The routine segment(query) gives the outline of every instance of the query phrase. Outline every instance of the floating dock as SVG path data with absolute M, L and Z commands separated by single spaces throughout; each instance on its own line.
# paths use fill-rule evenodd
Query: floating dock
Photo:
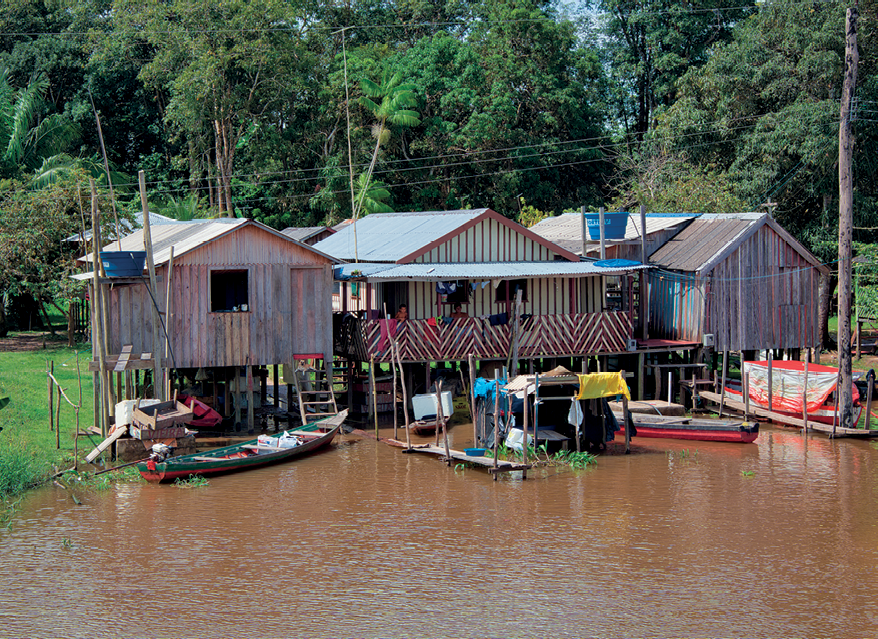
M 870 430 L 838 427 L 834 427 L 830 424 L 808 420 L 808 429 L 835 437 L 873 437 L 878 436 L 878 430 Z M 749 409 L 749 413 L 777 423 L 800 428 L 804 428 L 806 423 L 802 419 L 764 409 L 751 403 Z M 723 403 L 724 407 L 743 414 L 745 409 L 744 402 L 731 399 L 727 396 L 723 399 L 719 393 L 700 391 L 699 396 L 717 404 Z
M 480 456 L 468 456 L 464 452 L 450 449 L 449 454 L 450 460 L 456 462 L 467 463 L 486 468 L 492 473 L 519 471 L 524 471 L 532 467 L 531 465 L 512 462 L 504 460 L 496 460 L 492 457 Z M 449 461 L 444 447 L 426 444 L 412 446 L 403 450 L 404 453 L 420 453 L 432 455 L 438 457 L 443 461 Z

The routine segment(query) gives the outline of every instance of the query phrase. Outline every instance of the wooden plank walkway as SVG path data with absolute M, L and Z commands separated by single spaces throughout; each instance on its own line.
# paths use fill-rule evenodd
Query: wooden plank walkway
M 802 419 L 778 413 L 751 404 L 750 409 L 751 414 L 782 424 L 804 428 L 805 423 Z M 878 436 L 878 430 L 853 429 L 836 426 L 834 437 L 869 437 Z M 831 435 L 833 434 L 833 426 L 808 419 L 808 429 Z M 745 406 L 743 402 L 731 399 L 727 396 L 724 401 L 724 407 L 743 413 Z M 701 391 L 698 396 L 720 405 L 721 397 L 719 393 Z
M 452 460 L 460 462 L 470 463 L 474 465 L 487 468 L 491 473 L 502 472 L 522 471 L 531 468 L 531 465 L 527 465 L 503 460 L 498 460 L 496 469 L 494 466 L 495 461 L 493 458 L 484 456 L 475 457 L 466 455 L 464 452 L 451 449 L 449 453 Z M 426 444 L 424 445 L 419 445 L 404 449 L 403 453 L 422 453 L 436 456 L 445 462 L 446 456 L 444 447 L 439 447 L 432 445 Z

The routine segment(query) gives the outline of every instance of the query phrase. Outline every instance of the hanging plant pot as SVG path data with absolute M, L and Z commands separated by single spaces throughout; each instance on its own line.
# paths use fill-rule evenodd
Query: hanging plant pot
M 100 251 L 100 258 L 107 277 L 137 277 L 142 276 L 147 255 L 145 251 Z
M 624 239 L 629 214 L 626 212 L 604 212 L 604 235 L 605 239 Z M 600 240 L 600 218 L 599 213 L 587 213 L 585 215 L 587 228 L 589 239 L 594 240 Z

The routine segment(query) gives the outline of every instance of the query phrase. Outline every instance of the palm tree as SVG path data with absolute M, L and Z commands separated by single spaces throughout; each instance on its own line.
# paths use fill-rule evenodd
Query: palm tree
M 356 220 L 363 207 L 363 202 L 368 190 L 361 187 L 365 184 L 372 185 L 372 176 L 380 148 L 390 139 L 391 134 L 390 125 L 405 126 L 417 126 L 420 122 L 417 112 L 408 108 L 416 105 L 415 85 L 402 83 L 400 74 L 391 74 L 386 71 L 380 84 L 368 79 L 363 79 L 360 84 L 364 94 L 359 100 L 360 104 L 368 109 L 378 121 L 372 126 L 372 136 L 376 141 L 369 167 L 360 181 L 359 195 L 355 201 L 353 219 Z
M 46 170 L 42 174 L 44 178 L 52 172 L 73 162 L 73 158 L 62 153 L 79 135 L 78 127 L 61 114 L 56 114 L 40 117 L 44 105 L 43 98 L 50 83 L 44 74 L 36 74 L 24 88 L 16 90 L 9 84 L 9 72 L 7 68 L 0 68 L 0 179 L 20 177 L 27 173 L 36 172 L 43 166 Z
M 360 203 L 360 209 L 367 215 L 371 213 L 376 213 L 393 212 L 394 209 L 385 202 L 390 198 L 390 193 L 385 187 L 383 182 L 376 180 L 369 180 L 365 173 L 359 175 L 355 185 L 356 201 Z

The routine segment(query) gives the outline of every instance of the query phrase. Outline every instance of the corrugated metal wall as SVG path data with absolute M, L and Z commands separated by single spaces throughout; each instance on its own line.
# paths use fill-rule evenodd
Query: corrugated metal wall
M 326 259 L 254 227 L 246 227 L 175 260 L 172 284 L 171 317 L 166 320 L 177 367 L 268 365 L 291 363 L 293 354 L 322 354 L 332 352 L 332 269 Z M 134 352 L 152 352 L 151 300 L 144 285 L 114 286 L 110 295 L 111 335 L 109 351 L 119 353 L 123 345 L 131 344 Z M 248 272 L 248 312 L 210 312 L 210 292 L 211 270 L 240 270 Z M 164 313 L 166 301 L 166 266 L 158 270 L 159 282 L 158 306 Z
M 650 273 L 650 337 L 699 341 L 705 333 L 713 333 L 716 350 L 751 350 L 810 347 L 817 344 L 817 309 L 819 272 L 767 224 L 745 241 L 728 257 L 713 268 L 704 283 L 691 274 Z

